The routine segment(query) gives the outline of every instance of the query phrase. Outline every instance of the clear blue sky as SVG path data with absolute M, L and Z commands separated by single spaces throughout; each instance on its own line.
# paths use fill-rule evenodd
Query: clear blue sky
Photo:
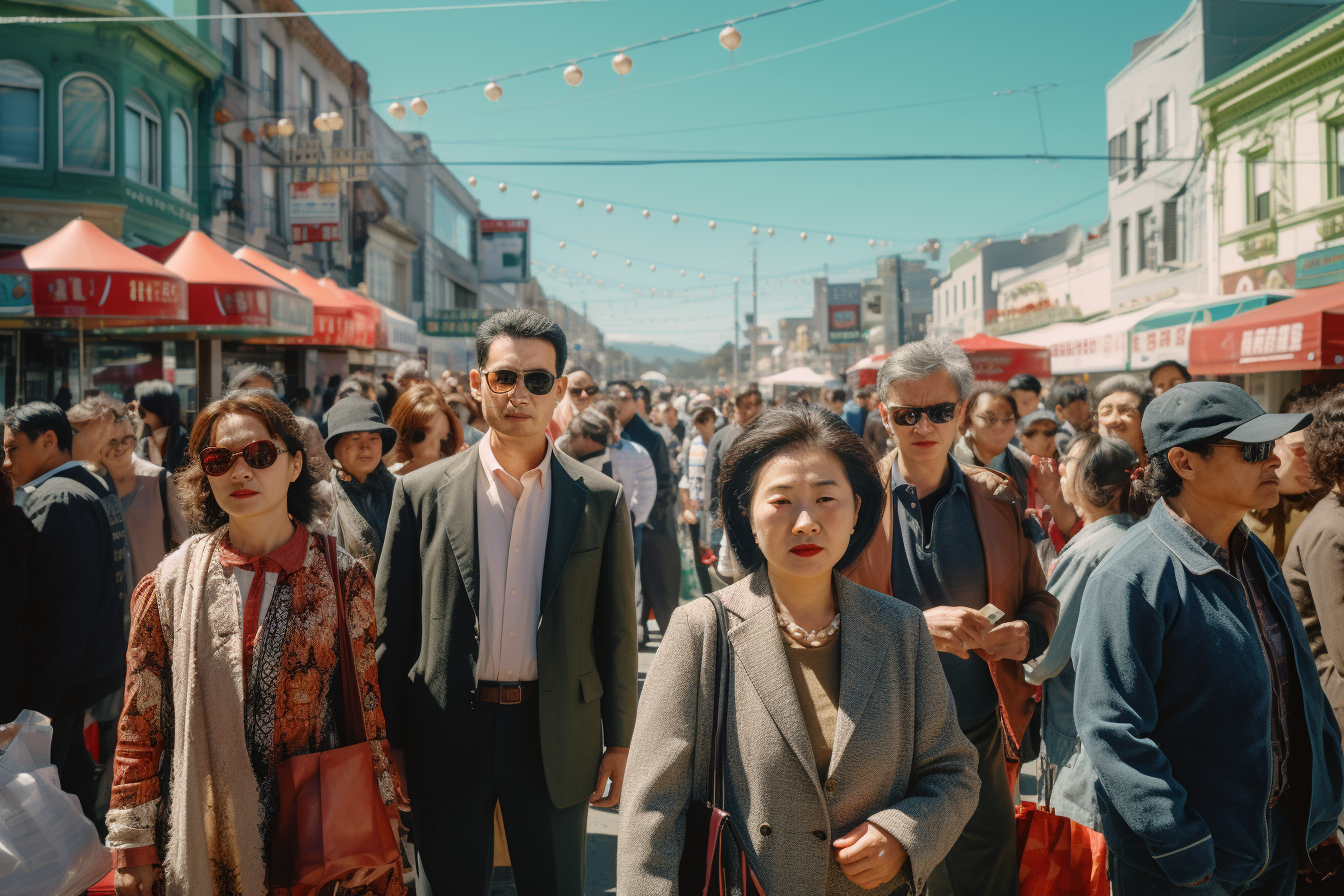
M 431 109 L 422 121 L 409 114 L 399 127 L 427 132 L 438 154 L 463 181 L 474 174 L 486 215 L 532 218 L 535 268 L 549 294 L 582 305 L 609 335 L 711 350 L 731 336 L 731 277 L 740 276 L 744 310 L 750 310 L 750 228 L 721 220 L 711 232 L 706 217 L 760 223 L 761 322 L 810 311 L 811 277 L 829 263 L 833 280 L 856 279 L 877 254 L 940 237 L 946 251 L 964 238 L 1049 230 L 1074 222 L 1093 227 L 1105 216 L 1106 163 L 1006 161 L 763 163 L 625 168 L 505 167 L 499 161 L 818 153 L 1030 153 L 1043 148 L 1031 94 L 992 95 L 1040 84 L 1058 84 L 1040 95 L 1048 147 L 1055 153 L 1105 153 L 1104 85 L 1127 63 L 1132 42 L 1171 26 L 1188 0 L 957 0 L 930 10 L 940 0 L 829 0 L 738 26 L 744 37 L 730 70 L 728 55 L 711 32 L 630 53 L 635 67 L 622 86 L 606 58 L 584 63 L 585 81 L 572 90 L 558 70 L 503 82 L 503 98 L 492 105 L 478 87 L 432 96 L 429 92 L 620 47 L 786 5 L 786 0 L 610 0 L 583 5 L 320 18 L 319 24 L 347 56 L 369 69 L 375 99 L 426 93 Z M 782 58 L 757 61 L 914 13 L 909 19 Z M 307 10 L 368 8 L 371 0 L 309 0 Z M 893 240 L 893 249 L 869 249 L 866 237 Z M 434 0 L 397 0 L 386 5 L 417 5 Z M 580 286 L 574 272 L 594 275 Z

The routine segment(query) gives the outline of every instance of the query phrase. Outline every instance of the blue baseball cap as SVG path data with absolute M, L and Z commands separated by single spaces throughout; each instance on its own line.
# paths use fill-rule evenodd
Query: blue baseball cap
M 1244 443 L 1260 443 L 1273 441 L 1284 435 L 1301 430 L 1310 424 L 1313 418 L 1312 413 L 1268 414 L 1242 389 L 1230 383 L 1214 381 L 1200 381 L 1178 384 L 1153 400 L 1142 416 L 1142 431 L 1146 450 L 1150 456 L 1163 454 L 1170 448 L 1202 441 L 1220 439 Z

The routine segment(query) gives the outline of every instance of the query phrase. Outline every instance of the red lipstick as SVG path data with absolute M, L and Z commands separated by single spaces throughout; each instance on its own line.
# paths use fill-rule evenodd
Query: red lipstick
M 801 544 L 790 549 L 790 553 L 803 557 L 810 557 L 820 553 L 823 549 L 822 547 L 814 544 Z
M 246 498 L 258 494 L 258 492 L 247 489 L 238 489 L 231 492 L 231 497 L 236 498 Z

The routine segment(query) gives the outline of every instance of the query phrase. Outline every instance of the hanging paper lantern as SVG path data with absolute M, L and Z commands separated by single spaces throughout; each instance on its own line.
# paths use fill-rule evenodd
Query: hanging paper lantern
M 834 239 L 833 235 L 829 234 L 826 236 L 826 240 L 829 244 L 830 243 L 834 241 Z
M 656 266 L 655 264 L 651 264 L 649 268 L 651 272 L 656 272 Z
M 558 245 L 560 249 L 564 249 L 566 247 L 566 243 L 564 240 L 560 240 Z
M 671 217 L 671 221 L 675 224 L 679 222 L 680 218 L 678 214 L 673 214 Z
M 708 224 L 709 229 L 714 230 L 717 226 L 716 221 L 710 220 Z
M 647 219 L 650 215 L 650 213 L 648 209 L 644 209 L 642 212 L 642 217 L 646 218 Z
M 577 207 L 582 208 L 584 207 L 584 200 L 581 198 L 577 198 L 576 203 Z
M 492 102 L 497 102 L 502 94 L 502 87 L 492 80 L 485 86 L 484 91 L 485 96 Z
M 570 64 L 564 71 L 563 76 L 565 80 L 571 87 L 578 87 L 583 80 L 584 74 L 581 68 L 575 64 Z
M 411 110 L 418 116 L 423 117 L 426 113 L 428 109 L 428 104 L 422 97 L 415 97 L 412 101 L 410 105 Z
M 605 206 L 605 211 L 609 214 L 613 212 L 613 205 L 608 202 Z
M 753 234 L 757 234 L 759 230 L 758 226 L 754 225 L 753 225 L 751 229 L 751 233 Z
M 868 245 L 872 248 L 875 244 L 875 240 L 870 238 L 868 241 Z
M 292 135 L 295 130 L 293 122 L 287 118 L 281 118 L 277 124 L 277 129 L 279 134 L 286 137 Z
M 767 231 L 767 235 L 772 237 L 775 233 L 775 232 L 774 228 L 768 228 Z
M 808 235 L 805 231 L 800 233 L 800 238 L 805 241 L 808 237 Z
M 626 75 L 631 71 L 633 64 L 632 59 L 622 52 L 613 57 L 611 65 L 614 71 L 623 78 Z
M 534 200 L 538 200 L 540 196 L 540 191 L 534 188 L 531 192 L 531 196 Z
M 734 27 L 730 25 L 722 30 L 719 35 L 719 42 L 725 49 L 731 52 L 738 48 L 742 42 L 742 34 Z
M 590 256 L 596 258 L 598 254 L 597 250 L 592 250 L 590 254 L 592 255 Z
M 702 272 L 698 274 L 699 279 L 704 280 L 706 275 Z
M 603 279 L 600 279 L 597 281 L 599 286 L 604 286 L 605 284 Z
M 736 276 L 733 278 L 733 282 L 736 283 L 740 282 L 740 278 Z
M 468 184 L 474 188 L 477 184 L 477 180 L 475 176 L 470 176 L 468 179 Z
M 498 183 L 498 189 L 501 193 L 506 192 L 507 186 L 504 182 Z
M 632 260 L 630 259 L 626 259 L 625 264 L 628 267 L 632 265 Z
M 683 278 L 686 274 L 686 270 L 685 269 L 681 269 L 679 273 L 680 274 Z
M 330 112 L 328 118 L 329 126 L 332 131 L 338 131 L 342 129 L 344 124 L 342 116 L 337 112 Z
M 406 109 L 400 102 L 393 102 L 388 108 L 388 114 L 396 120 L 401 121 L 404 117 L 406 113 Z
M 328 117 L 328 113 L 324 112 L 316 116 L 313 121 L 313 126 L 316 130 L 324 132 L 329 130 L 330 127 Z

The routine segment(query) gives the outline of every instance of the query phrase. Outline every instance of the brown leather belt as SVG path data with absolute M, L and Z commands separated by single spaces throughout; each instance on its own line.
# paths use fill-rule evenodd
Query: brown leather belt
M 539 693 L 538 682 L 534 680 L 521 682 L 480 682 L 478 686 L 478 697 L 481 702 L 508 705 L 536 701 Z

